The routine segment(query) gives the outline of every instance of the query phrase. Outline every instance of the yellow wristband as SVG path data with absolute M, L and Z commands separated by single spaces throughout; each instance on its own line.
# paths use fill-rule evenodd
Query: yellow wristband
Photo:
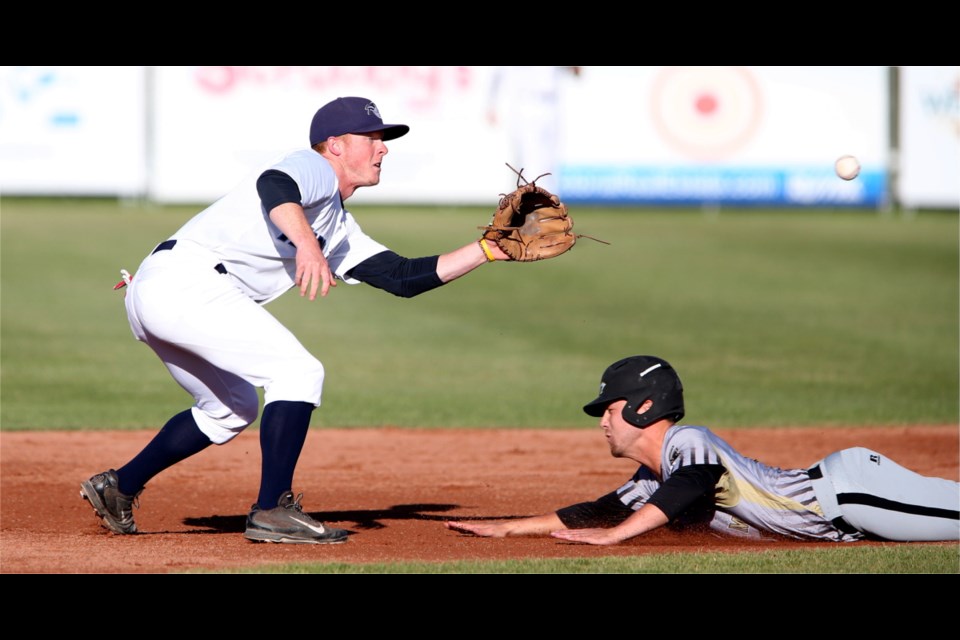
M 489 247 L 486 238 L 479 239 L 479 244 L 484 253 L 486 257 L 488 262 L 496 261 L 496 259 Z

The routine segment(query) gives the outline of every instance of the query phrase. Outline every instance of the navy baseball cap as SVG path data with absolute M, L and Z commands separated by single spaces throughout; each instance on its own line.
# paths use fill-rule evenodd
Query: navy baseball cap
M 384 124 L 377 106 L 371 100 L 360 97 L 340 97 L 321 107 L 313 117 L 310 130 L 310 145 L 312 146 L 332 136 L 367 133 L 383 131 L 383 140 L 397 139 L 409 132 L 409 126 L 401 124 Z

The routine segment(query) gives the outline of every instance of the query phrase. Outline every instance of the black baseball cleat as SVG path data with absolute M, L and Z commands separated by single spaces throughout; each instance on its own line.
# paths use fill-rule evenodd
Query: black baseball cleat
M 244 536 L 251 541 L 300 544 L 334 544 L 346 542 L 348 534 L 346 530 L 329 527 L 315 520 L 303 512 L 300 503 L 303 493 L 294 497 L 292 492 L 287 492 L 280 499 L 277 507 L 267 510 L 261 510 L 257 504 L 253 505 L 247 519 Z
M 137 528 L 133 518 L 132 509 L 133 505 L 139 507 L 138 497 L 142 490 L 133 496 L 122 494 L 118 489 L 118 478 L 115 470 L 111 469 L 93 476 L 88 480 L 81 483 L 80 496 L 91 504 L 104 527 L 117 534 L 137 534 Z

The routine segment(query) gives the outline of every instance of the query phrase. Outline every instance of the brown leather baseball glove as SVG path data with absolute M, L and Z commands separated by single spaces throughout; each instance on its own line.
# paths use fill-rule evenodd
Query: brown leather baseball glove
M 485 231 L 483 238 L 497 244 L 513 261 L 535 261 L 554 257 L 566 252 L 574 246 L 577 236 L 572 232 L 573 220 L 559 197 L 536 185 L 536 180 L 527 183 L 520 170 L 518 174 L 518 188 L 511 193 L 502 195 L 498 208 L 494 214 L 490 224 L 479 228 Z M 522 179 L 526 184 L 520 185 Z

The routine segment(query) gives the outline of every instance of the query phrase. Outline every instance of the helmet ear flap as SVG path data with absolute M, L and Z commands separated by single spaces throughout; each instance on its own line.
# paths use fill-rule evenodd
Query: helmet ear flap
M 636 394 L 633 398 L 628 398 L 626 403 L 623 408 L 621 414 L 624 420 L 630 424 L 638 428 L 644 428 L 650 424 L 645 418 L 649 410 L 643 413 L 639 413 L 640 409 L 649 398 L 645 397 L 641 399 L 639 397 L 640 394 Z
M 627 402 L 622 411 L 622 416 L 626 422 L 641 429 L 665 418 L 677 422 L 684 416 L 683 388 L 679 377 L 674 369 L 664 361 L 660 361 L 657 365 L 648 369 L 641 373 L 633 390 L 627 394 Z M 644 413 L 636 413 L 648 400 L 652 403 Z

